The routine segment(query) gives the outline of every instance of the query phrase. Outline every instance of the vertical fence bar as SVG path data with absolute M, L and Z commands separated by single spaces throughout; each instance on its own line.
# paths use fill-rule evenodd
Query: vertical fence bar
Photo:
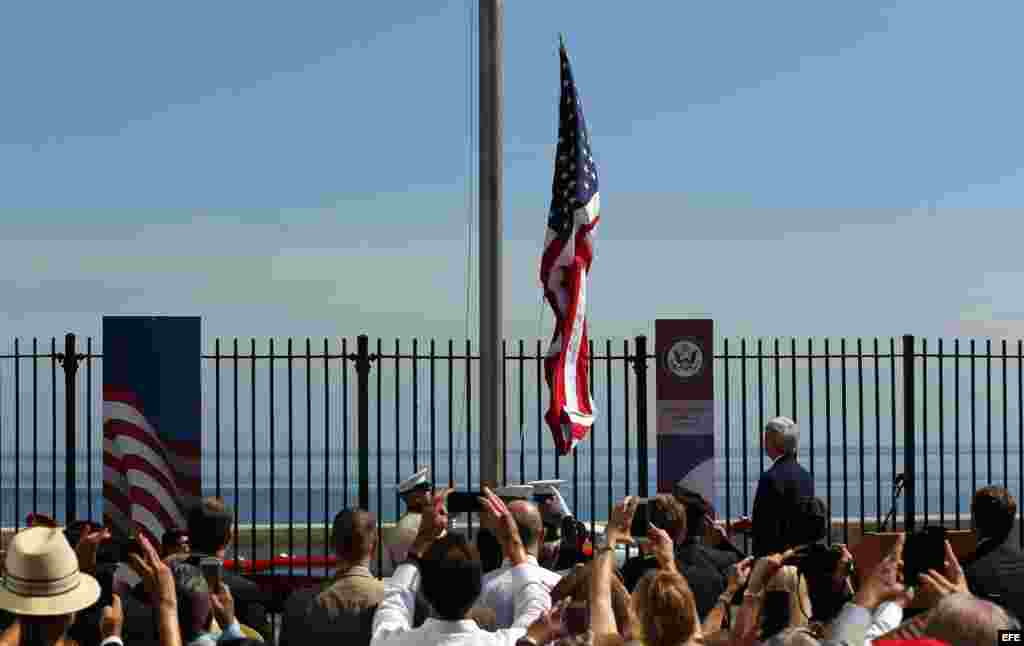
M 311 339 L 307 336 L 305 345 L 306 357 L 305 365 L 306 369 L 306 390 L 307 453 L 306 458 L 307 490 L 306 529 L 307 547 L 306 551 L 307 555 L 311 553 L 313 517 L 312 502 L 312 432 L 311 409 L 312 390 L 311 377 L 312 356 L 311 349 Z M 307 577 L 312 576 L 311 562 L 307 559 Z
M 746 338 L 740 338 L 741 399 L 741 434 L 743 439 L 742 458 L 742 482 L 741 487 L 743 503 L 743 511 L 745 514 L 748 507 L 749 474 L 748 463 L 749 446 L 748 407 L 747 399 L 748 395 L 747 380 L 747 359 Z M 729 453 L 726 449 L 726 460 L 728 465 Z M 728 388 L 728 379 L 726 379 L 726 388 Z
M 286 367 L 288 376 L 287 387 L 288 456 L 289 492 L 288 517 L 288 537 L 289 553 L 294 555 L 294 520 L 295 516 L 294 485 L 295 444 L 294 431 L 294 339 L 289 337 L 287 343 Z M 289 578 L 294 577 L 294 568 L 289 562 Z M 274 456 L 270 457 L 273 461 Z
M 815 418 L 814 401 L 814 370 L 813 339 L 809 337 L 807 346 L 808 362 L 808 410 L 809 432 L 809 445 L 810 473 L 812 478 L 812 482 L 816 482 L 815 475 L 815 443 L 814 422 Z
M 928 348 L 927 337 L 922 340 L 922 349 L 921 394 L 922 411 L 921 424 L 922 428 L 923 468 L 923 498 L 924 506 L 923 511 L 926 526 L 929 512 L 928 497 L 929 480 L 928 457 L 928 375 L 927 367 L 928 355 Z
M 1019 423 L 1018 436 L 1018 492 L 1024 492 L 1024 341 L 1018 339 L 1018 350 L 1017 354 L 1018 366 L 1018 419 Z M 1019 547 L 1024 548 L 1024 504 L 1020 508 L 1020 523 L 1018 527 Z
M 218 337 L 215 341 L 215 353 L 214 357 L 215 375 L 215 496 L 221 497 L 221 395 L 221 361 L 220 340 Z
M 758 395 L 759 417 L 758 437 L 759 451 L 759 473 L 763 473 L 765 452 L 764 443 L 765 414 L 764 391 L 764 374 L 763 365 L 764 359 L 763 340 L 759 338 L 757 342 L 758 372 Z M 748 511 L 749 507 L 745 505 L 744 512 Z M 745 535 L 744 539 L 745 543 L 747 539 Z
M 625 474 L 625 495 L 631 495 L 631 479 L 630 458 L 631 454 L 630 439 L 630 405 L 631 401 L 630 397 L 629 374 L 631 363 L 631 359 L 628 339 L 623 339 L 623 354 L 624 358 L 623 365 L 624 411 L 625 423 L 624 436 Z
M 543 472 L 543 461 L 542 438 L 544 432 L 543 423 L 542 388 L 541 384 L 544 372 L 543 361 L 541 350 L 541 342 L 538 338 L 536 345 L 536 391 L 537 413 L 537 479 L 540 480 L 544 479 Z
M 991 350 L 991 338 L 986 339 L 986 448 L 987 485 L 992 483 L 992 412 L 991 389 L 991 379 L 992 375 L 991 370 L 992 355 Z
M 955 475 L 954 479 L 955 497 L 957 504 L 955 508 L 955 521 L 957 530 L 961 529 L 961 518 L 959 502 L 960 498 L 960 383 L 960 339 L 954 339 L 954 371 L 955 375 L 954 382 L 954 459 Z
M 473 491 L 472 466 L 472 383 L 471 374 L 472 370 L 471 353 L 471 342 L 467 338 L 465 348 L 465 426 L 467 453 L 466 452 L 467 464 L 467 488 Z M 467 514 L 468 518 L 468 523 L 469 535 L 473 536 L 473 519 L 471 514 Z
M 1003 408 L 1002 412 L 1003 424 L 1003 470 L 1004 488 L 1008 488 L 1008 414 L 1007 391 L 1007 362 L 1008 362 L 1006 341 L 1004 338 L 1001 343 L 1002 353 L 1002 395 Z
M 797 347 L 795 338 L 791 338 L 791 402 L 792 418 L 796 423 L 798 420 L 797 397 L 797 380 L 796 361 Z
M 430 427 L 430 477 L 432 482 L 437 482 L 437 476 L 436 464 L 437 456 L 436 433 L 436 361 L 437 357 L 435 340 L 431 338 L 430 347 L 429 370 L 430 392 L 430 415 L 429 419 Z
M 349 355 L 347 345 L 347 338 L 341 338 L 342 386 L 342 427 L 343 431 L 342 452 L 342 465 L 344 492 L 343 499 L 343 508 L 349 508 L 350 471 L 349 436 L 350 431 L 349 424 Z M 360 413 L 365 416 L 365 410 Z
M 977 464 L 976 441 L 977 432 L 976 425 L 976 386 L 975 382 L 976 378 L 975 359 L 976 358 L 975 339 L 970 339 L 970 358 L 969 362 L 971 374 L 970 384 L 971 383 L 970 395 L 971 407 L 970 415 L 971 425 L 971 460 L 972 482 L 971 492 L 977 491 Z
M 383 360 L 382 339 L 378 338 L 376 345 L 376 355 L 378 363 L 378 369 L 376 373 L 376 427 L 377 467 L 376 471 L 377 509 L 378 536 L 382 535 L 383 515 L 382 511 L 383 497 L 383 461 L 381 457 L 383 452 L 382 447 L 382 400 L 383 390 L 382 386 Z M 383 550 L 378 549 L 378 571 L 383 570 Z
M 858 401 L 859 423 L 859 450 L 860 494 L 859 502 L 860 510 L 860 528 L 861 532 L 865 531 L 866 526 L 865 521 L 866 517 L 865 512 L 865 461 L 864 442 L 865 438 L 864 431 L 864 391 L 863 368 L 863 359 L 862 338 L 857 338 Z
M 396 338 L 395 343 L 394 374 L 394 422 L 395 440 L 394 444 L 395 458 L 395 485 L 403 480 L 403 474 L 401 470 L 401 430 L 400 397 L 400 340 Z M 396 513 L 395 520 L 397 521 L 401 514 L 401 505 L 400 496 L 396 486 L 394 496 Z M 383 446 L 379 447 L 378 460 L 382 459 L 384 451 Z
M 357 444 L 358 460 L 359 486 L 358 504 L 361 510 L 370 511 L 369 474 L 369 374 L 370 365 L 369 352 L 369 340 L 367 335 L 358 335 L 357 340 L 357 350 L 355 367 L 357 375 L 357 403 L 358 445 Z M 378 524 L 380 519 L 378 509 Z
M 731 519 L 731 462 L 730 458 L 732 454 L 730 443 L 731 430 L 730 425 L 730 372 L 729 349 L 729 340 L 727 336 L 723 341 L 724 383 L 724 395 L 723 399 L 724 413 L 724 424 L 723 431 L 725 443 L 725 514 L 727 519 Z M 744 482 L 744 489 L 747 489 Z
M 879 339 L 876 336 L 873 341 L 874 375 L 874 398 L 876 422 L 875 431 L 876 479 L 876 529 L 883 518 L 883 513 L 881 498 L 881 418 L 880 375 Z
M 832 503 L 832 469 L 831 420 L 831 368 L 830 339 L 826 337 L 824 342 L 825 362 L 825 408 L 826 430 L 826 502 L 830 512 L 830 516 L 834 518 L 834 509 Z M 831 534 L 829 540 L 831 543 Z
M 608 421 L 606 425 L 607 437 L 607 461 L 608 493 L 607 497 L 608 505 L 606 518 L 610 518 L 614 502 L 613 488 L 614 482 L 613 455 L 613 433 L 612 388 L 612 343 L 610 339 L 606 339 L 605 351 L 606 355 L 606 414 Z M 594 534 L 594 519 L 592 519 L 591 533 Z
M 256 475 L 257 471 L 256 442 L 256 339 L 251 337 L 251 382 L 250 386 L 251 406 L 251 468 L 251 493 L 252 497 L 251 504 L 252 513 L 251 524 L 252 533 L 250 538 L 251 550 L 251 558 L 255 561 L 258 557 L 256 546 L 256 527 L 257 523 L 256 504 Z
M 15 512 L 15 531 L 20 530 L 21 512 L 21 498 L 20 494 L 21 482 L 21 429 L 20 410 L 21 406 L 20 375 L 20 339 L 14 338 L 14 383 L 15 425 L 14 429 L 15 437 L 15 496 L 14 500 Z
M 939 492 L 939 506 L 940 526 L 945 526 L 945 500 L 946 496 L 945 483 L 945 466 L 944 417 L 945 400 L 943 358 L 944 360 L 943 339 L 938 338 L 938 398 L 939 410 L 938 414 L 939 432 L 939 481 L 940 485 Z
M 777 337 L 774 341 L 774 352 L 773 356 L 774 362 L 774 375 L 775 397 L 775 416 L 782 416 L 781 403 L 781 384 L 779 340 Z
M 595 502 L 596 494 L 595 476 L 596 468 L 596 427 L 591 430 L 591 441 L 589 445 L 590 465 L 590 504 L 591 532 L 593 535 L 594 527 L 594 521 L 596 514 L 596 506 Z M 593 340 L 589 340 L 589 371 L 588 375 L 591 398 L 593 399 L 594 395 L 594 384 L 595 380 L 594 363 L 594 344 Z
M 240 441 L 239 418 L 239 347 L 237 336 L 233 341 L 233 373 L 234 377 L 233 404 L 234 460 L 234 503 L 233 508 L 235 517 L 234 526 L 239 527 L 240 502 L 239 497 L 240 482 L 239 477 L 240 466 L 239 449 Z M 233 537 L 234 559 L 238 562 L 239 532 L 235 531 Z
M 65 515 L 67 524 L 77 519 L 77 427 L 77 406 L 76 402 L 77 390 L 76 379 L 80 358 L 77 352 L 75 334 L 65 334 L 64 364 L 65 380 L 65 495 L 66 510 Z M 56 445 L 56 436 L 53 443 Z
M 525 345 L 524 340 L 520 339 L 518 345 L 519 352 L 518 361 L 518 382 L 519 390 L 518 407 L 520 456 L 519 477 L 519 481 L 525 483 L 527 479 L 525 463 L 526 448 L 525 443 L 525 430 L 526 426 L 525 411 L 525 373 L 524 375 Z
M 647 336 L 640 335 L 636 337 L 636 361 L 634 365 L 637 377 L 636 389 L 637 393 L 637 419 L 639 471 L 638 475 L 640 482 L 640 497 L 647 498 L 649 487 L 648 460 L 647 387 Z
M 508 453 L 510 445 L 508 441 L 508 381 L 507 377 L 508 367 L 508 355 L 507 340 L 502 339 L 502 354 L 501 361 L 502 371 L 501 375 L 502 395 L 502 445 L 503 449 L 502 454 L 502 484 L 507 486 L 508 482 Z
M 896 360 L 895 339 L 890 336 L 890 397 L 891 429 L 891 474 L 893 479 L 895 479 L 897 466 L 896 455 L 897 440 L 896 419 L 897 402 L 896 389 Z M 896 507 L 895 489 L 891 489 L 891 506 Z
M 34 337 L 32 347 L 32 383 L 33 387 L 32 404 L 33 405 L 32 412 L 33 452 L 32 451 L 33 475 L 32 508 L 31 513 L 39 513 L 38 492 L 38 375 L 38 339 Z
M 455 447 L 454 436 L 453 413 L 454 392 L 453 385 L 454 349 L 454 341 L 449 338 L 448 347 L 447 367 L 448 385 L 448 442 L 449 486 L 454 487 L 455 483 L 454 467 L 456 457 L 454 451 Z
M 92 385 L 92 338 L 88 336 L 87 341 L 86 374 L 87 381 L 85 402 L 86 414 L 86 433 L 88 458 L 87 463 L 87 502 L 88 518 L 93 520 L 93 490 L 92 486 L 93 434 L 92 416 L 93 412 Z
M 268 412 L 270 476 L 270 501 L 269 505 L 270 527 L 270 558 L 274 558 L 277 554 L 275 547 L 276 494 L 276 430 L 275 426 L 276 418 L 275 373 L 275 340 L 272 336 L 268 341 L 268 365 L 269 369 L 268 382 L 269 397 Z M 288 489 L 289 497 L 289 537 L 288 542 L 290 555 L 294 555 L 294 545 L 292 532 L 293 510 L 291 506 L 294 497 L 293 488 L 293 469 L 294 461 L 290 457 L 288 465 L 289 483 Z M 291 383 L 290 360 L 289 362 L 289 395 Z M 289 577 L 293 575 L 291 563 L 289 563 Z M 289 453 L 292 449 L 292 442 L 289 438 Z M 291 414 L 289 405 L 289 415 Z
M 418 337 L 412 340 L 412 405 L 413 409 L 412 424 L 412 437 L 413 473 L 419 471 L 419 457 L 418 453 L 419 445 L 418 437 L 419 401 L 418 375 L 419 371 L 418 354 Z M 431 480 L 435 477 L 431 472 Z
M 50 361 L 51 365 L 51 484 L 51 516 L 55 521 L 57 517 L 57 419 L 56 386 L 57 381 L 56 376 L 57 364 L 56 341 L 55 337 L 51 337 Z M 67 498 L 72 501 L 74 497 L 73 486 L 66 491 Z M 69 517 L 65 520 L 65 524 L 70 523 L 73 519 Z M 69 364 L 74 362 L 73 356 L 68 359 Z M 72 466 L 75 459 L 72 454 L 71 458 Z
M 915 391 L 914 335 L 903 335 L 903 373 L 904 384 L 903 388 L 904 402 L 904 451 L 905 489 L 904 497 L 905 507 L 905 531 L 909 533 L 914 531 L 915 524 L 916 490 L 915 453 Z
M 848 419 L 847 396 L 847 360 L 846 339 L 842 338 L 840 342 L 841 397 L 842 425 L 842 457 L 843 479 L 843 525 L 844 543 L 849 545 L 849 489 L 848 466 Z
M 323 344 L 324 392 L 324 484 L 324 522 L 323 526 L 324 554 L 325 562 L 329 554 L 328 546 L 329 542 L 330 512 L 330 391 L 329 348 L 328 339 L 324 337 Z M 308 548 L 308 553 L 312 554 L 311 544 Z

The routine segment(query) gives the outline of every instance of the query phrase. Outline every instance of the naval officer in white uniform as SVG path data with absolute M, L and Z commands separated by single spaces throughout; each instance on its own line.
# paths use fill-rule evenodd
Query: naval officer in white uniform
M 392 570 L 406 560 L 407 554 L 418 532 L 423 512 L 431 503 L 433 491 L 433 487 L 427 476 L 429 472 L 429 468 L 424 468 L 399 484 L 398 488 L 399 494 L 406 506 L 407 510 L 399 520 L 396 529 L 396 539 L 389 544 L 386 549 L 391 564 Z

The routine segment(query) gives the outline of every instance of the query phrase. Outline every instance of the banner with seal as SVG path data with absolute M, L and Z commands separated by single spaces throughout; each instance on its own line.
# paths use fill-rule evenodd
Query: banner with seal
M 683 480 L 688 487 L 702 494 L 710 502 L 714 503 L 714 430 L 713 321 L 708 319 L 658 319 L 655 328 L 655 344 L 658 366 L 656 381 L 657 480 L 659 492 L 670 493 L 676 483 Z

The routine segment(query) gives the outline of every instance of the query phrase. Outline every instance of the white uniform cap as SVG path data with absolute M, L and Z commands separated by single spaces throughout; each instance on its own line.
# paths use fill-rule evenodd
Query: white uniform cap
M 429 472 L 429 468 L 424 468 L 399 484 L 398 489 L 399 494 L 406 494 L 420 488 L 429 488 L 430 484 L 427 478 Z
M 532 481 L 527 484 L 533 488 L 533 494 L 540 496 L 551 496 L 558 495 L 559 491 L 557 487 L 567 482 L 564 480 L 542 480 L 538 481 Z
M 494 490 L 494 493 L 501 498 L 506 499 L 518 499 L 527 500 L 534 494 L 534 488 L 529 485 L 513 485 L 511 486 L 501 487 Z

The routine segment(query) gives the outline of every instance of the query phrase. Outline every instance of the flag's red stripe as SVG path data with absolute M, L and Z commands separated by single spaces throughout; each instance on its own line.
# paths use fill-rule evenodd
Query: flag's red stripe
M 109 420 L 104 425 L 104 437 L 113 440 L 119 435 L 124 435 L 132 438 L 146 445 L 158 455 L 168 466 L 168 470 L 174 473 L 176 477 L 181 478 L 183 483 L 187 487 L 194 487 L 198 483 L 201 487 L 201 478 L 190 477 L 175 471 L 173 464 L 168 458 L 168 452 L 160 440 L 149 433 L 129 423 L 115 420 Z
M 167 509 L 153 496 L 147 491 L 138 487 L 132 487 L 131 492 L 131 499 L 133 503 L 146 509 L 152 513 L 161 524 L 163 531 L 176 528 L 177 523 Z
M 123 472 L 134 470 L 144 473 L 155 480 L 162 489 L 166 492 L 171 500 L 177 500 L 179 497 L 176 485 L 167 479 L 165 475 L 157 468 L 139 456 L 131 455 L 125 455 L 121 461 Z
M 141 399 L 131 390 L 118 387 L 104 387 L 103 394 L 104 401 L 116 402 L 121 403 L 128 404 L 145 417 Z

